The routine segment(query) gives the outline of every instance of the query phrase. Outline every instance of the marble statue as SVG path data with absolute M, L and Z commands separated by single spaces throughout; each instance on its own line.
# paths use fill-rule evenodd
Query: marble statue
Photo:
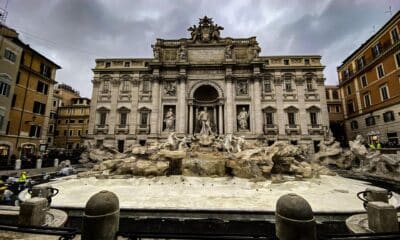
M 259 56 L 260 51 L 261 53 L 261 49 L 258 44 L 255 44 L 253 48 L 253 56 L 254 58 L 258 58 Z
M 154 46 L 156 45 L 151 45 L 151 46 L 153 50 L 154 59 L 157 60 L 159 60 L 160 55 L 159 52 L 160 51 L 159 47 Z
M 238 115 L 237 118 L 239 126 L 239 130 L 248 130 L 248 119 L 249 115 L 244 106 L 241 111 Z
M 210 116 L 207 110 L 207 107 L 203 107 L 205 108 L 201 111 L 199 113 L 197 117 L 197 118 L 200 123 L 201 128 L 200 133 L 200 135 L 212 135 L 212 131 L 211 127 Z
M 206 15 L 204 18 L 199 19 L 199 24 L 198 26 L 194 25 L 193 26 L 188 28 L 187 30 L 191 32 L 191 39 L 193 42 L 200 41 L 205 42 L 209 42 L 213 40 L 215 41 L 219 41 L 221 37 L 220 36 L 220 31 L 224 29 L 223 27 L 213 23 L 212 18 L 208 18 Z
M 178 50 L 178 52 L 179 60 L 183 61 L 186 60 L 187 60 L 187 50 L 185 46 L 183 45 L 182 44 Z
M 168 112 L 166 114 L 164 119 L 165 125 L 165 131 L 174 131 L 175 129 L 175 115 L 172 108 L 169 108 Z
M 225 47 L 225 58 L 231 60 L 233 55 L 233 46 L 231 45 L 229 45 Z

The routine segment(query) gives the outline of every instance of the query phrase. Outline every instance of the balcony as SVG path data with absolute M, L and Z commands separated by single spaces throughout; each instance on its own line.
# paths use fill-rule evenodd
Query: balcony
M 309 124 L 307 125 L 308 127 L 308 131 L 310 135 L 320 134 L 324 134 L 324 129 L 322 125 L 320 124 Z
M 276 124 L 264 124 L 264 134 L 267 135 L 277 135 L 278 133 L 278 128 Z
M 140 124 L 137 128 L 136 132 L 138 133 L 136 134 L 149 134 L 150 132 L 150 125 L 148 124 Z
M 296 134 L 300 134 L 300 126 L 297 124 L 286 124 L 285 127 L 285 132 L 289 135 Z
M 129 125 L 125 124 L 117 124 L 115 127 L 115 133 L 119 133 L 128 134 L 129 132 Z
M 100 133 L 107 134 L 108 132 L 109 127 L 108 124 L 97 124 L 95 130 L 96 133 Z

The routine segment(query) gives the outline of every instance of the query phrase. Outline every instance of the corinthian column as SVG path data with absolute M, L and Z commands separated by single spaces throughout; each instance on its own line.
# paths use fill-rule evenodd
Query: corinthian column
M 262 123 L 263 116 L 262 118 L 261 103 L 261 89 L 260 85 L 261 77 L 259 76 L 254 76 L 253 90 L 254 94 L 253 99 L 254 97 L 253 115 L 255 127 L 253 129 L 255 130 L 253 130 L 255 134 L 262 134 L 262 127 L 263 121 Z
M 159 118 L 160 105 L 159 101 L 160 97 L 160 85 L 159 87 L 160 76 L 158 75 L 153 75 L 152 82 L 153 80 L 152 89 L 152 105 L 150 122 L 151 134 L 155 135 L 159 133 L 160 133 L 159 128 L 159 121 L 163 121 Z
M 226 110 L 225 119 L 225 128 L 226 128 L 225 132 L 226 134 L 231 133 L 233 133 L 233 125 L 235 121 L 235 117 L 233 117 L 233 113 L 234 103 L 232 89 L 232 84 L 233 78 L 231 75 L 227 75 L 226 78 L 226 97 L 225 112 Z
M 186 82 L 187 76 L 185 75 L 181 75 L 178 77 L 179 83 L 178 101 L 177 112 L 177 117 L 178 115 L 177 124 L 177 131 L 180 133 L 185 133 L 186 131 L 186 115 L 185 113 L 187 108 L 186 99 Z

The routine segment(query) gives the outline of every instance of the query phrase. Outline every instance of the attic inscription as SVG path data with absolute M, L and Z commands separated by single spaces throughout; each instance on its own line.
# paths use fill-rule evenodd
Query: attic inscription
M 225 55 L 224 48 L 214 49 L 216 48 L 211 49 L 207 49 L 201 48 L 203 49 L 190 49 L 188 52 L 188 58 L 190 62 L 198 62 L 202 63 L 217 62 L 223 62 L 225 59 Z

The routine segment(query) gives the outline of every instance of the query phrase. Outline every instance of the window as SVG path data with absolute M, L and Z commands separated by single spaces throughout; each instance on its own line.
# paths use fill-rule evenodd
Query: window
M 49 131 L 48 129 L 49 133 L 53 133 L 54 126 L 53 125 L 49 125 Z
M 351 95 L 352 92 L 351 87 L 349 84 L 347 87 L 347 94 L 350 95 Z
M 41 127 L 42 126 L 32 125 L 30 128 L 29 137 L 40 137 Z
M 265 79 L 264 82 L 264 92 L 271 92 L 272 90 L 271 81 L 268 77 L 268 79 Z
M 288 91 L 292 91 L 292 80 L 290 75 L 286 75 L 284 78 L 285 90 Z
M 317 113 L 315 112 L 310 112 L 310 119 L 311 125 L 315 125 L 319 124 L 317 122 Z
M 312 89 L 313 91 L 313 87 L 312 78 L 311 77 L 308 77 L 306 78 L 307 90 L 311 91 Z
M 11 106 L 11 107 L 15 107 L 16 103 L 16 99 L 17 95 L 15 94 L 14 94 L 12 99 Z
M 72 119 L 68 122 L 72 123 L 75 123 L 75 120 Z
M 39 92 L 47 95 L 48 91 L 48 85 L 40 81 L 38 81 L 37 88 L 37 92 Z
M 81 130 L 78 130 L 78 136 L 81 136 Z
M 360 80 L 361 78 L 361 85 L 363 88 L 367 87 L 368 83 L 367 80 L 366 75 L 362 75 L 364 76 L 361 76 Z
M 265 60 L 265 65 L 269 65 L 269 60 L 267 60 L 269 59 Z
M 371 101 L 370 94 L 368 93 L 364 95 L 364 102 L 365 108 L 367 108 L 371 106 Z
M 9 95 L 10 89 L 10 85 L 4 82 L 0 82 L 0 94 L 5 96 L 8 97 Z
M 393 31 L 392 29 L 390 34 L 391 34 L 392 43 L 394 43 L 398 42 L 399 38 L 398 32 L 396 27 L 395 29 L 394 27 Z
M 336 105 L 335 108 L 336 108 L 336 112 L 339 113 L 341 112 L 341 106 L 340 105 Z
M 65 137 L 67 134 L 67 130 L 64 130 L 64 133 L 63 133 Z
M 305 61 L 305 65 L 309 65 L 310 64 L 310 60 L 308 59 L 303 60 Z
M 41 114 L 41 115 L 45 114 L 46 104 L 41 103 L 36 101 L 34 101 L 33 108 L 33 112 L 36 113 Z
M 388 122 L 393 121 L 395 120 L 394 113 L 393 111 L 390 111 L 383 113 L 384 122 Z
M 289 112 L 287 113 L 288 115 L 288 122 L 289 126 L 295 126 L 296 124 L 295 117 L 295 113 L 293 112 Z
M 16 79 L 16 83 L 17 85 L 20 81 L 20 72 L 18 72 Z
M 350 126 L 351 124 L 351 129 L 354 129 L 352 130 L 357 129 L 358 129 L 358 122 L 356 120 L 352 120 L 354 121 L 351 121 Z
M 357 69 L 360 70 L 363 68 L 364 68 L 365 64 L 364 56 L 360 57 L 360 58 L 356 60 L 357 64 Z
M 46 77 L 51 78 L 51 68 L 48 66 L 42 63 L 41 62 L 40 69 L 40 74 Z
M 103 83 L 103 87 L 102 92 L 109 92 L 109 80 L 105 80 Z
M 0 130 L 4 129 L 3 128 L 4 121 L 5 117 L 2 113 L 0 116 Z
M 289 60 L 284 60 L 284 65 L 289 65 Z
M 371 126 L 377 124 L 375 122 L 375 118 L 372 116 L 365 118 L 366 126 Z
M 51 112 L 50 115 L 49 119 L 50 118 L 51 119 L 55 119 L 55 113 Z
M 387 85 L 384 85 L 380 87 L 380 92 L 381 100 L 384 101 L 388 99 L 389 99 L 389 93 Z
M 395 55 L 395 59 L 397 68 L 399 68 L 400 66 L 400 52 L 397 52 Z
M 388 143 L 393 146 L 394 144 L 394 146 L 399 144 L 399 141 L 397 132 L 388 132 L 387 135 Z
M 88 134 L 88 130 L 85 130 L 85 134 L 87 135 Z
M 122 83 L 122 91 L 125 91 L 123 92 L 129 91 L 129 80 L 123 80 Z
M 124 65 L 126 67 L 130 67 L 130 62 L 125 62 Z
M 271 112 L 266 112 L 266 123 L 268 127 L 268 125 L 272 125 L 274 124 L 273 117 L 273 113 Z
M 350 71 L 348 68 L 346 69 L 342 72 L 342 75 L 344 79 L 348 79 L 350 76 Z
M 111 67 L 111 63 L 110 62 L 106 62 L 105 65 L 106 69 L 107 68 Z
M 143 84 L 142 89 L 143 92 L 146 93 L 150 92 L 150 81 L 148 80 L 144 80 L 142 84 Z
M 333 90 L 332 93 L 332 98 L 335 99 L 339 99 L 338 91 L 337 90 Z
M 141 112 L 140 125 L 142 128 L 145 127 L 147 127 L 148 113 L 149 112 Z
M 78 123 L 84 123 L 84 121 L 85 120 L 82 119 L 78 120 Z
M 100 120 L 99 124 L 103 126 L 106 124 L 106 120 L 107 114 L 106 112 L 101 112 L 100 115 Z
M 120 112 L 120 123 L 121 127 L 125 127 L 127 123 L 127 114 L 126 112 L 122 112 L 121 114 Z
M 382 64 L 378 66 L 377 65 L 376 72 L 377 70 L 378 79 L 382 78 L 385 74 L 384 73 L 383 65 Z
M 69 130 L 69 136 L 73 136 L 73 130 Z
M 13 52 L 7 49 L 6 48 L 4 55 L 5 58 L 14 63 L 16 60 L 16 54 Z
M 57 105 L 57 101 L 53 101 L 53 107 L 56 107 Z
M 372 53 L 374 58 L 380 55 L 382 47 L 381 43 L 377 43 L 372 49 Z
M 349 101 L 347 104 L 347 108 L 349 113 L 355 113 L 355 111 L 353 101 Z
M 326 90 L 326 99 L 330 99 L 330 95 L 329 90 Z
M 67 123 L 69 122 L 67 118 L 65 121 L 65 124 L 69 124 Z

